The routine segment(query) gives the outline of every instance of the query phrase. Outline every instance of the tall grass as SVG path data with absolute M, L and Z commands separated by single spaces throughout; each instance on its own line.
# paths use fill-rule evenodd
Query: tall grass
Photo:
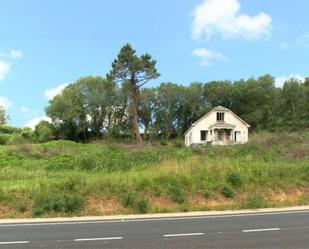
M 123 207 L 131 212 L 143 212 L 166 210 L 197 210 L 194 199 L 204 198 L 206 203 L 202 209 L 206 209 L 208 201 L 215 200 L 220 204 L 233 202 L 234 208 L 251 208 L 268 206 L 272 197 L 269 190 L 288 192 L 292 189 L 306 189 L 309 185 L 309 136 L 302 134 L 278 134 L 260 133 L 252 136 L 249 144 L 231 147 L 196 148 L 192 149 L 183 147 L 179 142 L 172 142 L 148 144 L 142 147 L 126 144 L 97 142 L 92 144 L 82 144 L 66 141 L 54 141 L 43 144 L 4 145 L 0 147 L 0 205 L 8 207 L 18 216 L 45 216 L 87 214 L 89 197 L 95 200 L 104 199 L 116 199 Z M 168 202 L 161 208 L 156 200 L 169 200 L 173 205 Z M 309 198 L 302 198 L 301 204 Z

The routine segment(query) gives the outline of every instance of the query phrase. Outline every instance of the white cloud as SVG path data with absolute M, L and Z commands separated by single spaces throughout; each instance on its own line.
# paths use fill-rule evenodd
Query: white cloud
M 70 84 L 67 83 L 63 83 L 65 84 L 58 85 L 58 86 L 54 88 L 48 89 L 44 92 L 44 96 L 49 100 L 53 99 L 56 95 L 61 94 L 64 89 Z
M 305 77 L 299 74 L 292 74 L 288 76 L 284 76 L 276 77 L 275 80 L 275 84 L 276 86 L 282 88 L 285 82 L 286 81 L 290 79 L 293 78 L 300 80 L 302 82 L 306 81 L 305 80 Z
M 192 35 L 193 39 L 200 40 L 205 38 L 210 39 L 215 33 L 219 33 L 224 38 L 242 38 L 248 40 L 255 40 L 269 36 L 270 34 L 272 18 L 264 12 L 261 12 L 254 16 L 245 15 L 240 13 L 240 3 L 236 0 L 204 0 L 201 4 L 197 6 L 193 12 L 194 18 L 192 28 Z
M 51 119 L 50 118 L 46 116 L 41 116 L 43 117 L 36 117 L 32 119 L 27 122 L 26 127 L 28 127 L 32 129 L 34 129 L 37 124 L 41 121 L 44 121 L 51 122 Z
M 287 42 L 283 42 L 279 44 L 279 47 L 282 49 L 287 49 L 289 47 L 289 43 Z
M 192 51 L 192 55 L 201 59 L 201 63 L 199 63 L 203 66 L 207 66 L 211 65 L 211 62 L 214 61 L 219 61 L 224 62 L 228 61 L 228 59 L 225 55 L 220 52 L 213 51 L 203 48 L 198 48 Z
M 12 106 L 13 106 L 13 104 L 7 97 L 1 96 L 0 96 L 0 106 L 5 107 L 3 108 L 7 109 Z
M 12 51 L 5 53 L 7 52 L 0 52 L 0 59 L 1 57 L 4 58 L 0 60 L 0 81 L 3 80 L 9 71 L 10 69 L 10 63 L 6 61 L 12 59 L 18 59 L 22 57 L 22 52 L 19 50 L 10 50 Z
M 10 68 L 10 64 L 4 61 L 0 60 L 0 81 L 4 79 L 7 73 L 9 72 Z
M 9 59 L 18 59 L 22 58 L 23 55 L 21 51 L 19 50 L 12 49 L 8 52 L 0 52 L 0 57 L 5 57 Z
M 19 50 L 11 50 L 9 53 L 9 57 L 13 59 L 17 59 L 22 58 L 23 55 L 21 51 Z
M 26 107 L 24 106 L 20 108 L 21 111 L 25 113 L 29 113 L 31 111 Z

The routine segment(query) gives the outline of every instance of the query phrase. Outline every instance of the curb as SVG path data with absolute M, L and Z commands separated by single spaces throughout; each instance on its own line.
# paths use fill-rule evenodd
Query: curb
M 215 211 L 204 211 L 192 212 L 170 213 L 143 214 L 122 215 L 104 216 L 94 216 L 72 217 L 68 217 L 46 218 L 35 218 L 13 219 L 0 219 L 0 224 L 38 223 L 67 222 L 75 222 L 98 221 L 126 220 L 145 219 L 172 218 L 183 217 L 211 216 L 222 215 L 231 215 L 246 214 L 265 213 L 282 212 L 305 211 L 309 211 L 309 206 L 298 206 L 294 207 L 274 208 L 253 209 L 239 210 Z

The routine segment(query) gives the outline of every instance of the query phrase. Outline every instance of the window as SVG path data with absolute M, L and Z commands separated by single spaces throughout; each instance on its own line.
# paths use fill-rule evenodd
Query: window
M 235 131 L 234 134 L 235 138 L 234 136 L 234 141 L 236 142 L 240 142 L 241 132 L 239 131 Z
M 202 141 L 206 141 L 207 140 L 207 136 L 208 132 L 207 130 L 201 130 L 200 133 L 200 140 Z
M 224 132 L 222 131 L 218 131 L 218 139 L 219 141 L 223 141 L 224 139 Z
M 224 113 L 222 112 L 217 112 L 217 121 L 224 121 Z

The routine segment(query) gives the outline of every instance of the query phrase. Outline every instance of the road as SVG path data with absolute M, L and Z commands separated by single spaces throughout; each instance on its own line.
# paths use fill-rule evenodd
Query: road
M 154 249 L 167 248 L 183 249 L 196 248 L 233 248 L 237 249 L 244 248 L 269 248 L 276 249 L 291 248 L 296 249 L 309 248 L 309 210 L 301 211 L 270 212 L 262 213 L 225 215 L 161 218 L 120 220 L 65 222 L 32 223 L 14 224 L 0 224 L 0 248 L 59 248 L 87 248 L 91 249 L 102 248 Z

